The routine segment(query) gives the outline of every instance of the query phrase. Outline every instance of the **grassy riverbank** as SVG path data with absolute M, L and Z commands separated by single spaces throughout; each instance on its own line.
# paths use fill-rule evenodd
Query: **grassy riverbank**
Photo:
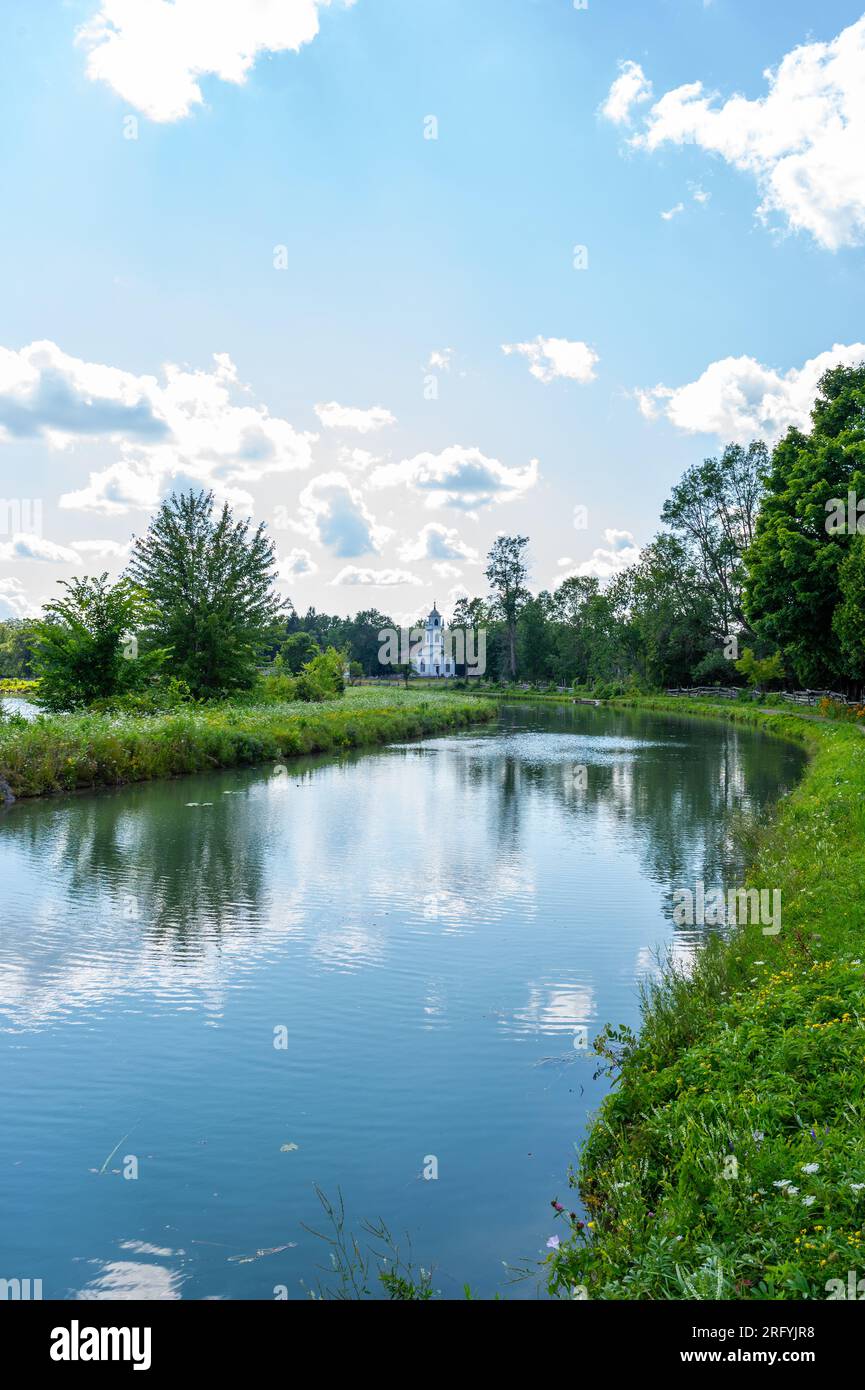
M 564 1296 L 581 1284 L 593 1299 L 827 1299 L 850 1268 L 862 1271 L 865 1243 L 865 739 L 859 729 L 793 714 L 661 697 L 614 702 L 620 705 L 743 722 L 805 745 L 810 757 L 803 781 L 779 806 L 772 825 L 756 843 L 747 885 L 782 890 L 781 932 L 770 937 L 757 925 L 740 927 L 728 941 L 709 938 L 691 978 L 670 973 L 645 995 L 640 1037 L 608 1035 L 599 1045 L 617 1080 L 591 1130 L 575 1175 L 588 1215 L 580 1226 L 563 1213 L 562 1246 L 549 1257 L 550 1288 Z
M 221 768 L 285 759 L 297 755 L 348 750 L 391 741 L 425 736 L 494 717 L 495 705 L 445 693 L 417 695 L 410 691 L 348 690 L 341 699 L 320 704 L 303 703 L 248 705 L 219 704 L 186 708 L 164 715 L 86 714 L 43 716 L 30 723 L 0 724 L 0 778 L 7 782 L 16 797 L 107 786 Z

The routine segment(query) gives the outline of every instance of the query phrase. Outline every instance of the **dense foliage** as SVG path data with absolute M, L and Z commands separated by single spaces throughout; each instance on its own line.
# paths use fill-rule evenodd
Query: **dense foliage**
M 145 537 L 136 539 L 128 574 L 148 596 L 150 605 L 138 637 L 143 651 L 170 649 L 173 673 L 197 696 L 249 688 L 254 682 L 261 649 L 285 605 L 274 593 L 275 552 L 262 523 L 252 532 L 248 521 L 235 521 L 227 504 L 215 516 L 213 493 L 191 492 L 172 496 L 162 504 Z

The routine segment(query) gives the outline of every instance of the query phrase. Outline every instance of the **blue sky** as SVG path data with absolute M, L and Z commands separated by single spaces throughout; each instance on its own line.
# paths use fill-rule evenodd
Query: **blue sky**
M 529 534 L 536 589 L 574 571 L 609 576 L 654 535 L 663 498 L 685 467 L 735 438 L 772 437 L 806 417 L 822 358 L 837 344 L 848 361 L 863 355 L 865 28 L 861 0 L 754 5 L 751 0 L 590 0 L 585 10 L 566 0 L 311 1 L 151 0 L 12 1 L 0 20 L 4 214 L 0 228 L 0 508 L 0 616 L 34 611 L 68 574 L 121 569 L 129 535 L 142 533 L 155 500 L 180 484 L 208 485 L 275 529 L 284 591 L 296 604 L 347 613 L 372 604 L 402 618 L 485 588 L 479 561 L 499 531 Z M 587 268 L 575 268 L 575 247 L 586 247 Z

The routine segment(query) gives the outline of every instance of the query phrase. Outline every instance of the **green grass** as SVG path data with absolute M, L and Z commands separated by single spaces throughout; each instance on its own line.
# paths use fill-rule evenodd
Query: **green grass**
M 587 1216 L 581 1225 L 562 1212 L 562 1246 L 549 1256 L 550 1289 L 567 1297 L 580 1285 L 591 1299 L 826 1299 L 851 1268 L 865 1273 L 865 738 L 858 728 L 734 705 L 659 698 L 614 703 L 748 723 L 805 745 L 810 757 L 802 783 L 780 803 L 771 827 L 756 842 L 748 884 L 782 889 L 782 928 L 776 937 L 764 936 L 759 926 L 740 927 L 729 939 L 709 938 L 690 978 L 670 971 L 644 994 L 643 1024 L 638 1037 L 610 1030 L 595 1043 L 616 1081 L 590 1131 L 571 1181 L 580 1188 Z
M 31 722 L 0 722 L 0 774 L 16 797 L 107 786 L 323 752 L 338 752 L 395 740 L 424 736 L 492 718 L 496 706 L 444 693 L 433 695 L 391 690 L 351 689 L 342 699 L 318 704 L 303 703 L 256 705 L 219 704 L 186 708 L 165 715 L 81 714 L 42 716 Z

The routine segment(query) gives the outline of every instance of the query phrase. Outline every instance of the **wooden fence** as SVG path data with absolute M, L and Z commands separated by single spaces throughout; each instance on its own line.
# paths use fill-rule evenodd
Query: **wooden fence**
M 718 698 L 735 699 L 746 693 L 754 699 L 762 699 L 767 692 L 733 687 L 716 687 L 668 688 L 665 693 L 670 696 L 696 697 L 707 696 Z M 803 690 L 778 692 L 784 700 L 798 705 L 815 706 L 824 698 L 845 706 L 854 706 L 862 702 L 849 699 L 842 692 L 823 690 Z

